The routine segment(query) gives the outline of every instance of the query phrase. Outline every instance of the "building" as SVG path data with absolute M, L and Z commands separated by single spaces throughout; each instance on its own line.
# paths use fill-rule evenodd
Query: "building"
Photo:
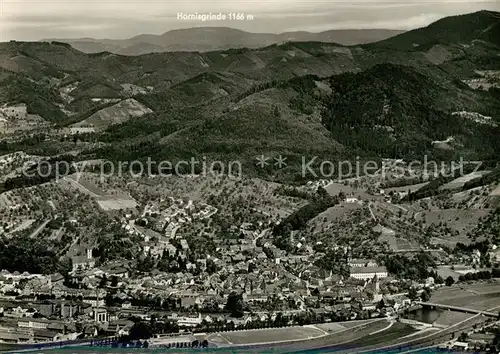
M 94 321 L 98 323 L 105 323 L 109 322 L 109 315 L 106 308 L 95 308 L 94 311 Z
M 376 261 L 375 260 L 367 259 L 351 259 L 348 261 L 348 265 L 351 267 L 377 267 L 378 265 Z
M 78 273 L 76 272 L 81 271 L 94 268 L 96 263 L 94 257 L 93 259 L 92 250 L 91 248 L 87 249 L 79 255 L 72 257 L 72 269 L 73 273 Z
M 25 319 L 20 319 L 18 322 L 18 327 L 26 328 L 41 329 L 47 329 L 50 323 L 50 321 L 45 319 L 23 318 Z
M 174 321 L 176 321 L 179 326 L 191 327 L 195 327 L 201 324 L 203 320 L 201 313 L 197 314 L 199 315 L 195 317 L 185 316 L 178 316 L 178 315 L 174 313 L 168 318 Z
M 357 279 L 365 280 L 369 280 L 374 278 L 376 276 L 380 279 L 385 278 L 388 276 L 386 267 L 351 267 L 350 272 L 350 277 Z
M 60 305 L 60 314 L 62 318 L 72 318 L 75 314 L 79 312 L 79 305 L 75 303 L 69 302 L 62 302 Z

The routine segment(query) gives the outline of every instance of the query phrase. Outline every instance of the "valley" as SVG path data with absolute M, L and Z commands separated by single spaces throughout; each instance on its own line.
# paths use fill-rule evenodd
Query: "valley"
M 450 16 L 414 30 L 349 34 L 337 30 L 319 33 L 251 34 L 220 27 L 203 40 L 196 37 L 203 29 L 118 41 L 85 39 L 0 43 L 0 309 L 0 340 L 1 344 L 80 343 L 111 346 L 141 340 L 159 347 L 266 348 L 275 343 L 282 351 L 330 348 L 345 351 L 387 349 L 439 344 L 453 338 L 457 344 L 480 331 L 497 338 L 494 315 L 444 314 L 427 327 L 404 320 L 417 307 L 453 305 L 495 311 L 500 273 L 500 85 L 500 13 L 486 10 L 457 16 Z M 182 32 L 190 39 L 185 46 L 174 37 Z M 213 36 L 212 50 L 203 44 Z

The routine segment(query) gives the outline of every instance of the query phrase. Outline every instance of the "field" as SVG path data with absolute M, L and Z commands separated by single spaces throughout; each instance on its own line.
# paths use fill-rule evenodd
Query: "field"
M 463 209 L 481 209 L 487 206 L 488 199 L 493 198 L 488 196 L 489 192 L 488 193 L 489 188 L 482 186 L 463 191 L 455 193 L 450 196 L 450 201 L 454 203 L 454 205 L 458 206 Z
M 316 325 L 319 328 L 326 331 L 334 331 L 336 332 L 346 328 L 350 328 L 373 322 L 373 321 L 374 320 L 371 319 L 367 320 L 360 320 L 344 322 L 335 322 Z
M 76 175 L 71 175 L 60 179 L 59 183 L 61 186 L 69 188 L 76 189 L 80 192 L 88 195 L 92 197 L 101 197 L 106 196 L 104 192 L 92 183 L 88 182 L 82 175 L 79 180 Z
M 330 184 L 324 189 L 332 196 L 338 195 L 341 192 L 346 193 L 344 194 L 349 195 L 356 194 L 357 190 L 350 186 L 339 183 L 334 182 Z
M 315 230 L 312 232 L 321 232 L 322 229 L 328 228 L 328 225 L 334 221 L 346 215 L 350 211 L 357 209 L 363 208 L 363 206 L 357 203 L 341 203 L 343 204 L 336 205 L 332 207 L 321 213 L 310 221 L 310 224 L 315 226 Z
M 228 332 L 209 335 L 208 340 L 213 343 L 221 345 L 234 344 L 234 345 L 253 344 L 265 343 L 282 342 L 315 338 L 326 335 L 328 333 L 312 326 L 306 326 L 302 327 L 296 327 L 280 328 L 264 329 L 240 331 Z
M 491 172 L 489 171 L 477 171 L 479 172 L 474 172 L 458 178 L 448 183 L 447 183 L 440 188 L 443 190 L 448 190 L 459 189 L 463 187 L 468 181 L 481 177 L 486 174 Z
M 491 193 L 490 195 L 493 196 L 500 196 L 500 183 Z
M 489 209 L 447 209 L 445 210 L 435 210 L 419 212 L 415 217 L 416 221 L 423 220 L 425 225 L 429 225 L 433 224 L 437 225 L 441 223 L 446 223 L 451 230 L 458 232 L 458 236 L 453 236 L 453 239 L 447 241 L 453 244 L 460 242 L 468 244 L 470 241 L 466 235 L 473 230 L 479 222 L 480 218 L 487 216 L 491 210 Z
M 455 324 L 465 320 L 475 315 L 470 314 L 453 311 L 448 311 L 444 310 L 439 316 L 433 324 L 439 326 L 447 327 Z
M 492 281 L 473 284 L 466 284 L 462 286 L 444 287 L 436 291 L 431 297 L 430 302 L 454 306 L 458 306 L 463 307 L 480 310 L 487 310 L 496 307 L 500 309 L 500 281 Z
M 439 266 L 436 271 L 437 271 L 438 275 L 439 275 L 444 279 L 445 279 L 449 276 L 451 276 L 456 282 L 461 274 L 453 270 L 452 270 L 450 266 Z
M 379 344 L 386 344 L 399 339 L 408 335 L 415 333 L 416 331 L 413 327 L 400 323 L 394 323 L 391 327 L 381 331 L 374 332 L 364 337 L 348 343 L 348 347 L 352 347 L 357 348 Z
M 139 204 L 126 193 L 119 189 L 109 189 L 105 191 L 96 185 L 98 182 L 94 176 L 90 174 L 81 174 L 78 179 L 76 175 L 64 177 L 59 183 L 61 187 L 72 190 L 76 189 L 80 192 L 86 194 L 95 199 L 100 208 L 105 211 L 121 210 L 126 209 L 133 209 Z
M 395 252 L 399 252 L 415 250 L 420 248 L 418 243 L 409 241 L 410 240 L 400 237 L 396 237 L 395 233 L 390 233 L 388 228 L 381 227 L 376 230 L 383 230 L 381 235 L 378 240 L 382 242 L 387 242 L 391 250 Z
M 132 118 L 136 118 L 152 112 L 152 110 L 133 99 L 127 99 L 116 104 L 110 107 L 103 108 L 86 119 L 73 125 L 75 127 L 94 127 L 98 130 L 103 130 L 112 125 L 123 123 Z
M 400 251 L 411 250 L 418 249 L 420 248 L 418 244 L 419 243 L 412 242 L 406 239 L 402 238 L 397 238 L 396 241 L 397 249 L 395 250 Z
M 417 191 L 418 190 L 428 184 L 430 182 L 425 182 L 423 183 L 415 184 L 406 186 L 396 187 L 386 188 L 385 191 L 386 194 L 390 194 L 388 193 L 393 192 L 407 193 L 408 191 L 413 192 Z
M 101 208 L 105 211 L 117 210 L 130 209 L 136 208 L 138 204 L 136 201 L 130 198 L 129 199 L 121 198 L 109 198 L 111 199 L 107 199 L 97 200 L 97 202 Z

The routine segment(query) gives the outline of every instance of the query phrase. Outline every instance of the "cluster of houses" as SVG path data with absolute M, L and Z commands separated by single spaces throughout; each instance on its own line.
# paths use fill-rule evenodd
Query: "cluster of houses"
M 386 279 L 388 273 L 371 260 L 351 260 L 350 264 L 353 274 L 363 274 L 342 280 L 330 273 L 318 271 L 308 280 L 304 280 L 288 272 L 284 266 L 304 263 L 308 259 L 298 256 L 283 257 L 282 262 L 257 256 L 265 253 L 259 246 L 255 252 L 242 252 L 240 245 L 229 245 L 227 258 L 214 260 L 221 266 L 218 271 L 210 275 L 205 274 L 193 275 L 188 271 L 176 273 L 164 273 L 156 271 L 149 275 L 131 277 L 129 263 L 117 262 L 97 267 L 91 248 L 80 245 L 75 247 L 72 273 L 77 282 L 72 288 L 65 285 L 66 279 L 60 274 L 45 275 L 2 271 L 0 275 L 0 299 L 2 316 L 0 322 L 0 341 L 16 343 L 60 340 L 105 333 L 111 335 L 126 334 L 130 326 L 117 326 L 117 321 L 125 321 L 133 317 L 151 320 L 151 313 L 147 308 L 154 308 L 143 299 L 155 299 L 155 304 L 164 307 L 163 317 L 183 327 L 197 327 L 203 322 L 226 320 L 228 315 L 223 311 L 230 293 L 236 292 L 241 294 L 247 310 L 253 312 L 281 311 L 285 314 L 306 311 L 312 307 L 314 302 L 321 301 L 324 311 L 348 311 L 350 318 L 354 318 L 362 311 L 370 311 L 377 315 L 376 307 L 382 298 L 379 282 Z M 255 319 L 250 313 L 235 321 L 243 325 Z M 113 279 L 114 284 L 101 285 L 102 278 Z M 112 306 L 106 301 L 112 295 Z M 242 260 L 234 256 L 245 254 Z

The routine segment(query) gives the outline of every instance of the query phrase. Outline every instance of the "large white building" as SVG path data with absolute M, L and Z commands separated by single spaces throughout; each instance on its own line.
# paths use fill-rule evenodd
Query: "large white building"
M 168 317 L 170 319 L 174 321 L 176 321 L 179 326 L 191 327 L 195 327 L 201 324 L 204 318 L 202 316 L 200 312 L 196 317 L 186 316 L 180 316 L 174 313 L 172 315 Z
M 350 270 L 350 277 L 357 279 L 368 280 L 372 279 L 376 276 L 380 279 L 384 278 L 388 276 L 386 267 L 352 267 Z
M 351 268 L 356 267 L 377 267 L 378 265 L 376 261 L 371 259 L 350 259 L 348 262 L 348 264 Z

